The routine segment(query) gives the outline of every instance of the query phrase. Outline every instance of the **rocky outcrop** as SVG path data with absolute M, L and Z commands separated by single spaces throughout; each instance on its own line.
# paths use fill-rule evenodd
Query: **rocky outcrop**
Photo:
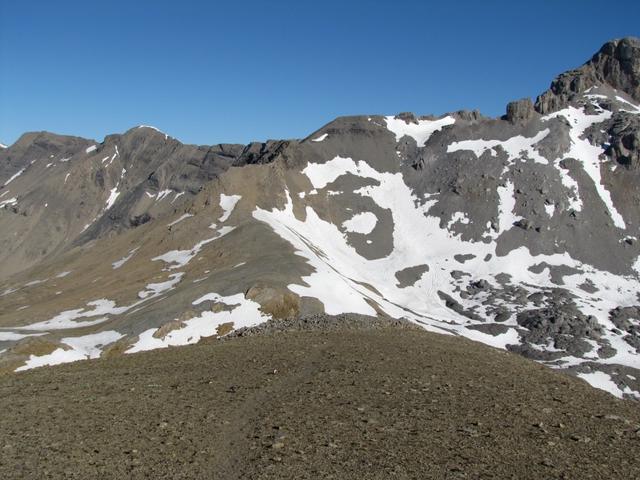
M 527 98 L 523 98 L 523 99 L 516 101 L 511 102 L 507 105 L 505 119 L 513 123 L 525 122 L 531 119 L 531 118 L 535 113 L 534 107 L 531 99 Z
M 295 141 L 276 140 L 269 140 L 263 143 L 257 142 L 253 142 L 246 146 L 234 162 L 233 166 L 240 166 L 256 164 L 264 164 L 271 163 L 276 160 L 279 156 L 283 155 L 289 146 L 296 143 Z
M 610 138 L 610 143 L 606 152 L 613 160 L 629 169 L 637 169 L 640 165 L 640 118 L 635 114 L 621 113 L 613 122 L 611 127 L 608 131 Z
M 593 67 L 598 78 L 615 88 L 623 91 L 627 93 L 636 100 L 640 102 L 640 39 L 631 37 L 627 37 L 620 40 L 616 40 L 606 43 L 596 55 L 592 59 L 590 63 Z
M 255 301 L 261 305 L 261 310 L 274 318 L 286 318 L 296 316 L 300 310 L 300 301 L 298 297 L 287 289 L 274 287 L 260 284 L 253 286 L 246 291 L 245 298 Z

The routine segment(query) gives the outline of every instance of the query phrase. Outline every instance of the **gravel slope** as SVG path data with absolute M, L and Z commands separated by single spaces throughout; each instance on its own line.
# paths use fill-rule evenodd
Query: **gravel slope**
M 120 478 L 186 479 L 283 478 L 415 478 L 622 479 L 639 478 L 640 416 L 636 403 L 619 400 L 576 379 L 555 372 L 520 357 L 459 338 L 437 335 L 414 329 L 382 324 L 368 329 L 366 322 L 356 321 L 341 328 L 267 329 L 263 332 L 205 344 L 46 368 L 0 377 L 0 478 Z

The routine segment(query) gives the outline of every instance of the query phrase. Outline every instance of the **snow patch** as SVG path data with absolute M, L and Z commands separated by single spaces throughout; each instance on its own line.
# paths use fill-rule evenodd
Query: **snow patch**
M 323 188 L 343 175 L 349 174 L 374 180 L 375 184 L 359 188 L 353 193 L 372 199 L 380 208 L 390 211 L 393 227 L 393 249 L 387 257 L 370 260 L 358 254 L 337 226 L 321 218 L 312 207 L 306 206 L 302 221 L 293 214 L 293 203 L 287 190 L 287 202 L 282 210 L 276 208 L 269 211 L 256 207 L 253 217 L 268 224 L 280 236 L 291 244 L 299 255 L 313 268 L 313 272 L 287 287 L 297 295 L 319 299 L 328 314 L 355 313 L 374 315 L 381 310 L 391 317 L 405 318 L 433 331 L 459 334 L 474 340 L 503 348 L 522 342 L 513 321 L 502 323 L 508 328 L 502 335 L 494 336 L 467 327 L 493 320 L 493 316 L 479 302 L 461 297 L 455 280 L 451 278 L 451 259 L 457 255 L 471 256 L 465 263 L 465 271 L 471 272 L 471 279 L 486 279 L 493 282 L 497 274 L 508 274 L 512 284 L 528 289 L 532 284 L 539 288 L 554 288 L 549 269 L 537 270 L 529 268 L 544 262 L 551 266 L 566 266 L 576 272 L 563 275 L 564 287 L 571 292 L 578 307 L 583 314 L 593 316 L 604 329 L 603 342 L 608 342 L 617 353 L 609 359 L 598 359 L 599 363 L 627 365 L 632 368 L 640 368 L 640 355 L 614 329 L 608 315 L 611 308 L 636 304 L 637 278 L 611 274 L 575 260 L 567 252 L 534 255 L 524 246 L 496 255 L 498 234 L 478 242 L 451 235 L 439 216 L 427 214 L 435 202 L 434 195 L 419 199 L 404 182 L 402 174 L 377 171 L 366 162 L 338 156 L 324 163 L 309 163 L 303 171 L 315 188 Z M 505 182 L 500 192 L 499 232 L 507 230 L 518 217 L 514 213 L 513 183 Z M 412 286 L 400 288 L 388 279 L 388 272 L 402 271 L 419 263 L 431 266 Z M 439 293 L 450 295 L 465 308 L 472 308 L 483 320 L 469 319 L 448 308 Z M 579 287 L 587 280 L 606 287 L 595 297 Z M 577 364 L 591 359 L 562 357 L 561 362 Z
M 12 176 L 5 182 L 3 186 L 5 186 L 9 185 L 9 184 L 23 173 L 25 169 L 23 168 L 22 168 Z
M 633 109 L 631 110 L 622 110 L 629 113 L 631 113 L 640 114 L 640 106 L 637 105 L 619 96 L 616 96 L 616 99 L 621 102 L 628 105 Z
M 117 199 L 120 194 L 120 192 L 118 192 L 118 185 L 117 185 L 112 189 L 110 190 L 110 194 L 106 202 L 105 210 L 108 210 L 113 206 Z
M 236 205 L 241 198 L 241 195 L 230 195 L 220 194 L 220 205 L 223 211 L 223 215 L 219 219 L 220 222 L 225 222 L 229 217 L 233 211 Z
M 355 215 L 350 219 L 346 221 L 342 224 L 343 228 L 348 232 L 364 234 L 366 235 L 372 232 L 376 225 L 378 220 L 376 216 L 371 212 L 364 212 Z
M 546 138 L 550 131 L 549 129 L 544 129 L 533 137 L 526 137 L 519 135 L 504 141 L 498 140 L 486 140 L 480 139 L 455 142 L 447 146 L 447 153 L 462 151 L 472 151 L 478 159 L 485 151 L 490 150 L 493 157 L 496 155 L 496 147 L 500 146 L 507 154 L 511 163 L 520 158 L 527 158 L 537 163 L 545 165 L 549 163 L 547 159 L 540 155 L 534 147 L 539 142 Z
M 440 130 L 444 127 L 455 123 L 455 119 L 450 116 L 435 120 L 418 120 L 418 123 L 408 123 L 401 119 L 388 115 L 385 119 L 387 129 L 395 135 L 397 143 L 403 136 L 411 136 L 416 142 L 418 147 L 422 147 L 431 136 L 434 133 Z
M 174 192 L 173 191 L 169 189 L 167 189 L 160 191 L 156 196 L 156 200 L 159 201 L 163 199 L 170 194 Z
M 112 263 L 112 267 L 113 269 L 117 269 L 123 266 L 126 262 L 130 260 L 139 248 L 140 247 L 136 247 L 136 248 L 130 251 L 128 255 L 117 261 Z
M 544 205 L 545 211 L 550 218 L 553 217 L 553 216 L 555 212 L 555 204 L 546 204 Z
M 604 372 L 600 371 L 589 373 L 579 373 L 576 375 L 594 387 L 608 392 L 619 398 L 623 398 L 623 394 L 635 394 L 632 390 L 627 387 L 622 391 L 615 382 L 611 378 L 611 376 Z
M 226 323 L 233 323 L 234 328 L 250 327 L 267 321 L 270 317 L 261 312 L 260 307 L 258 303 L 244 297 L 243 293 L 227 296 L 222 296 L 216 293 L 211 293 L 201 297 L 193 302 L 193 305 L 198 305 L 206 301 L 211 301 L 225 304 L 229 310 L 217 312 L 206 310 L 198 316 L 183 322 L 183 327 L 171 331 L 161 339 L 153 336 L 159 328 L 149 329 L 141 333 L 138 340 L 126 353 L 133 353 L 142 351 L 197 343 L 200 339 L 216 335 L 219 326 Z
M 16 371 L 22 371 L 34 368 L 45 366 L 55 365 L 89 359 L 98 358 L 102 352 L 102 347 L 115 342 L 123 337 L 121 333 L 111 330 L 83 336 L 63 338 L 60 342 L 69 348 L 59 348 L 50 354 L 39 356 L 31 355 L 28 361 L 22 366 L 16 369 Z
M 543 121 L 560 116 L 564 117 L 570 124 L 570 132 L 571 146 L 564 158 L 572 158 L 578 160 L 582 165 L 584 170 L 592 180 L 599 195 L 609 212 L 615 226 L 621 229 L 626 229 L 626 224 L 622 216 L 615 207 L 612 201 L 610 193 L 602 183 L 600 168 L 601 164 L 600 157 L 604 152 L 602 146 L 594 146 L 586 139 L 581 138 L 586 130 L 593 125 L 609 119 L 612 115 L 610 111 L 600 110 L 596 115 L 587 115 L 584 110 L 569 106 L 569 107 L 544 117 Z M 563 184 L 576 191 L 576 196 L 578 192 L 577 184 L 574 179 L 569 180 L 569 175 L 560 168 L 559 163 L 562 159 L 556 162 L 558 168 L 562 173 Z M 582 205 L 580 201 L 579 208 L 574 208 L 579 211 Z
M 64 311 L 48 320 L 20 327 L 11 327 L 12 330 L 41 331 L 45 331 L 69 329 L 95 325 L 108 320 L 104 315 L 117 315 L 126 311 L 128 307 L 116 307 L 115 302 L 105 299 L 100 299 L 87 303 L 87 307 L 94 307 L 90 309 L 83 308 Z M 78 322 L 74 320 L 81 318 L 90 318 L 93 317 L 101 317 L 91 320 Z
M 162 293 L 166 291 L 171 289 L 180 282 L 184 274 L 183 272 L 173 274 L 169 275 L 169 279 L 165 282 L 151 283 L 146 285 L 145 290 L 138 292 L 138 298 L 143 299 L 153 298 L 158 296 Z
M 215 236 L 198 242 L 194 247 L 188 250 L 173 250 L 159 256 L 152 258 L 152 261 L 156 261 L 160 260 L 170 265 L 165 270 L 171 270 L 181 268 L 187 265 L 194 257 L 198 255 L 201 249 L 207 244 L 224 236 L 234 230 L 236 227 L 226 226 L 218 229 Z M 210 226 L 210 228 L 215 228 L 215 224 Z
M 0 208 L 6 206 L 4 205 L 13 206 L 17 204 L 17 198 L 15 197 L 2 201 L 0 201 Z
M 185 213 L 180 217 L 166 226 L 171 227 L 179 223 L 187 218 L 192 217 L 193 217 L 193 214 L 187 213 Z
M 168 139 L 168 135 L 159 129 L 153 126 L 145 125 L 141 125 L 137 127 L 139 129 L 144 128 L 151 129 L 155 131 L 164 135 L 165 136 L 165 140 Z
M 501 186 L 496 189 L 499 197 L 499 218 L 498 235 L 510 229 L 516 221 L 522 219 L 522 217 L 515 215 L 516 200 L 514 196 L 515 190 L 512 182 L 508 181 L 505 186 Z
M 17 341 L 28 337 L 45 335 L 45 333 L 22 334 L 9 331 L 0 331 L 0 341 Z

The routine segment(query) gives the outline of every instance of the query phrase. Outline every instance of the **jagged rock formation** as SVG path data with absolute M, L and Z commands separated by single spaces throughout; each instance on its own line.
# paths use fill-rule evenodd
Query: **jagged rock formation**
M 529 98 L 525 98 L 517 101 L 511 102 L 507 105 L 506 114 L 505 119 L 513 123 L 521 122 L 525 122 L 531 119 L 535 112 L 533 104 Z
M 559 75 L 552 83 L 549 90 L 537 98 L 535 106 L 536 111 L 543 114 L 551 113 L 560 109 L 567 105 L 575 95 L 579 95 L 588 89 L 597 85 L 606 84 L 627 94 L 633 99 L 640 102 L 640 39 L 628 37 L 607 42 L 592 59 L 579 68 Z
M 456 334 L 523 354 L 552 367 L 569 371 L 619 396 L 640 396 L 640 355 L 638 351 L 640 248 L 638 241 L 640 221 L 638 39 L 608 42 L 584 67 L 559 76 L 534 105 L 527 99 L 510 103 L 504 118 L 492 119 L 475 112 L 459 111 L 439 118 L 405 113 L 395 116 L 340 117 L 304 139 L 239 145 L 188 146 L 150 127 L 135 128 L 122 135 L 110 135 L 102 142 L 44 134 L 28 134 L 0 154 L 0 346 L 0 369 L 10 370 L 189 343 L 275 318 L 344 313 L 403 318 L 437 332 Z

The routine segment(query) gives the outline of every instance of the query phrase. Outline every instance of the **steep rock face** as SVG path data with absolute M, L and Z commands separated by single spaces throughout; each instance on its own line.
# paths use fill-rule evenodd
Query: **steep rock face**
M 238 145 L 188 146 L 152 128 L 142 127 L 108 137 L 101 143 L 74 140 L 71 158 L 63 163 L 55 153 L 45 180 L 35 163 L 9 183 L 0 216 L 3 270 L 0 275 L 0 346 L 12 370 L 108 354 L 187 344 L 275 317 L 349 313 L 407 319 L 433 331 L 456 334 L 519 353 L 553 367 L 573 372 L 619 396 L 640 396 L 640 361 L 638 331 L 640 260 L 640 180 L 637 166 L 640 102 L 594 75 L 591 85 L 553 96 L 553 109 L 539 113 L 527 99 L 509 104 L 505 118 L 493 119 L 466 110 L 438 117 L 407 114 L 340 117 L 303 139 Z M 0 179 L 3 183 L 34 159 L 12 147 L 0 154 L 13 159 Z M 31 253 L 46 245 L 47 254 Z
M 506 114 L 506 120 L 507 120 L 513 123 L 521 122 L 525 122 L 531 119 L 535 112 L 533 104 L 529 98 L 525 98 L 517 101 L 511 102 L 507 105 Z
M 270 140 L 264 143 L 254 142 L 246 146 L 237 156 L 233 164 L 235 166 L 242 166 L 246 165 L 271 163 L 281 156 L 286 155 L 287 150 L 298 142 L 290 140 Z
M 640 166 L 640 119 L 637 114 L 627 113 L 618 116 L 612 123 L 608 133 L 610 136 L 610 145 L 606 152 L 614 161 L 628 169 L 637 170 Z

